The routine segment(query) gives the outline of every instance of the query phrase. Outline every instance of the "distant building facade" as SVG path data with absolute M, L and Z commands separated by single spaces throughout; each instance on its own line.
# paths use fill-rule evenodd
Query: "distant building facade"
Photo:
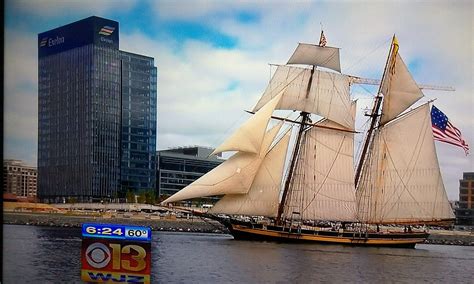
M 79 201 L 96 201 L 103 198 L 113 198 L 120 194 L 123 184 L 137 190 L 154 187 L 155 179 L 156 121 L 156 70 L 152 58 L 125 52 L 119 50 L 119 22 L 93 16 L 43 33 L 38 35 L 38 173 L 38 194 L 41 199 L 53 202 L 58 202 L 73 196 Z M 135 163 L 137 155 L 132 156 L 130 152 L 135 145 L 131 141 L 132 133 L 141 133 L 143 143 L 148 143 L 145 152 L 147 165 Z M 128 120 L 136 109 L 143 110 L 133 122 Z M 141 58 L 144 63 L 135 64 L 135 58 Z M 139 99 L 147 92 L 147 100 Z M 138 174 L 138 168 L 144 170 Z
M 13 194 L 19 197 L 37 197 L 37 171 L 36 167 L 31 166 L 27 165 L 21 161 L 17 160 L 3 160 L 3 188 L 4 193 L 8 193 Z
M 474 226 L 474 172 L 464 172 L 463 177 L 460 181 L 459 199 L 458 208 L 456 208 L 456 223 L 459 225 L 469 225 Z
M 156 142 L 157 134 L 156 130 L 157 116 L 157 69 L 154 65 L 154 59 L 146 56 L 121 51 L 122 71 L 122 84 L 121 88 L 122 96 L 122 130 L 121 134 L 122 140 L 121 174 L 121 187 L 123 191 L 155 190 L 156 186 Z
M 177 192 L 194 181 L 222 163 L 224 160 L 217 156 L 207 157 L 212 153 L 213 149 L 203 147 L 195 146 L 193 147 L 187 147 L 171 149 L 167 150 L 157 151 L 157 187 L 159 196 L 169 196 Z

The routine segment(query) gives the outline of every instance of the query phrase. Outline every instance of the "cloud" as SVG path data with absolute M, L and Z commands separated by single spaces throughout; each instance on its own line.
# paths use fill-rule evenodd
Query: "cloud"
M 297 42 L 318 42 L 321 22 L 330 45 L 341 47 L 342 70 L 348 74 L 380 79 L 392 35 L 396 33 L 400 43 L 400 52 L 407 64 L 414 66 L 413 75 L 419 83 L 455 86 L 457 92 L 424 91 L 428 98 L 437 98 L 435 103 L 463 133 L 469 144 L 474 148 L 474 105 L 473 96 L 472 1 L 459 1 L 451 3 L 436 2 L 432 3 L 424 2 L 380 3 L 371 1 L 354 3 L 309 2 L 305 1 L 290 4 L 282 1 L 263 2 L 237 1 L 151 1 L 156 17 L 148 19 L 149 27 L 156 27 L 156 34 L 143 32 L 141 27 L 130 22 L 126 33 L 121 29 L 121 49 L 154 57 L 158 68 L 158 148 L 163 149 L 170 147 L 196 144 L 216 147 L 226 136 L 249 116 L 243 110 L 252 108 L 265 88 L 269 78 L 269 63 L 285 63 L 293 51 Z M 36 141 L 35 129 L 37 124 L 36 97 L 37 74 L 36 34 L 18 31 L 12 26 L 7 26 L 5 37 L 5 117 L 6 152 L 21 153 L 22 144 L 11 141 Z M 11 10 L 56 17 L 66 13 L 75 21 L 79 15 L 107 13 L 112 20 L 117 13 L 134 10 L 135 1 L 119 2 L 111 1 L 39 1 L 10 1 L 6 3 Z M 464 171 L 474 171 L 474 155 L 465 157 L 461 149 L 436 142 L 441 169 L 449 197 L 457 200 L 458 181 Z M 225 49 L 217 47 L 206 37 L 192 39 L 174 36 L 172 30 L 162 31 L 164 22 L 198 23 L 222 35 L 236 40 L 236 45 Z M 372 107 L 371 99 L 376 91 L 376 87 L 353 87 L 354 97 L 359 97 L 359 108 Z M 359 109 L 358 129 L 364 124 L 363 111 Z M 254 16 L 252 21 L 242 21 L 242 12 Z M 30 146 L 25 152 L 34 153 L 36 148 Z M 142 16 L 130 14 L 130 19 Z
M 27 33 L 17 33 L 10 29 L 5 29 L 5 53 L 4 96 L 4 137 L 5 142 L 4 149 L 4 156 L 17 159 L 23 159 L 32 164 L 36 164 L 37 120 L 37 108 L 38 104 L 37 95 L 37 52 L 36 48 L 37 44 L 36 35 Z
M 268 68 L 264 62 L 253 58 L 251 54 L 237 50 L 231 50 L 215 48 L 211 44 L 195 41 L 186 41 L 178 54 L 173 48 L 173 44 L 167 45 L 151 39 L 140 33 L 122 35 L 123 49 L 145 54 L 155 58 L 158 69 L 158 145 L 160 149 L 176 146 L 181 146 L 183 142 L 190 139 L 181 139 L 173 140 L 173 138 L 185 136 L 192 137 L 198 137 L 198 143 L 207 146 L 216 146 L 225 139 L 223 135 L 235 121 L 249 116 L 242 110 L 250 109 L 263 89 L 268 78 Z
M 190 21 L 194 20 L 207 19 L 212 16 L 217 17 L 224 15 L 234 14 L 236 12 L 248 9 L 254 6 L 256 2 L 246 1 L 237 1 L 223 0 L 224 1 L 213 0 L 177 1 L 169 0 L 163 1 L 155 1 L 152 3 L 154 11 L 158 14 L 160 18 L 167 20 L 181 20 Z
M 108 13 L 112 10 L 115 12 L 129 10 L 134 7 L 137 2 L 136 0 L 74 0 L 60 1 L 62 0 L 39 0 L 35 1 L 27 0 L 7 0 L 6 7 L 26 13 L 30 14 L 46 16 L 64 16 L 64 13 L 79 15 L 89 14 Z

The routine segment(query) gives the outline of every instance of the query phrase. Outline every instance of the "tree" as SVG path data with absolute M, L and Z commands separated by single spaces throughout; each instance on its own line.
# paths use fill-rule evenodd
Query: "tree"
M 127 203 L 135 203 L 135 196 L 134 192 L 130 191 L 132 190 L 127 190 L 126 195 L 126 196 Z
M 142 191 L 138 196 L 138 203 L 145 203 L 146 199 L 146 192 Z
M 145 192 L 145 202 L 148 204 L 154 204 L 155 202 L 155 193 L 153 189 L 151 189 Z
M 67 199 L 67 203 L 77 203 L 77 198 L 75 197 L 70 197 Z

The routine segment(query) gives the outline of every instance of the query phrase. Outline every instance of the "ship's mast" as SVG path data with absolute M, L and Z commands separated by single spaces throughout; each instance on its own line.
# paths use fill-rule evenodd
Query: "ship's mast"
M 382 77 L 381 83 L 375 99 L 374 106 L 369 116 L 371 117 L 371 123 L 366 136 L 363 148 L 356 171 L 355 178 L 355 186 L 357 190 L 359 183 L 363 165 L 366 158 L 369 147 L 372 143 L 374 131 L 379 124 L 381 115 L 382 115 L 381 110 L 382 103 L 383 97 L 381 93 L 383 80 L 385 78 L 388 68 L 389 70 L 390 58 L 394 50 L 395 34 L 392 40 L 392 42 L 384 70 Z
M 282 199 L 279 205 L 277 217 L 276 222 L 279 226 L 282 222 L 282 216 L 284 212 L 286 202 L 294 171 L 296 167 L 296 163 L 304 131 L 305 131 L 305 126 L 309 119 L 309 113 L 305 112 L 301 112 L 301 118 L 302 116 L 301 124 L 299 129 L 297 138 L 295 144 L 295 146 L 290 165 L 287 178 L 285 184 L 282 196 Z M 308 97 L 310 92 L 315 68 L 314 64 L 311 70 L 311 75 L 308 84 L 306 93 L 306 97 Z

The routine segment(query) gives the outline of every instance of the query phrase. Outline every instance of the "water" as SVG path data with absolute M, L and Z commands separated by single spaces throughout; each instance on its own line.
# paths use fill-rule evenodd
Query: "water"
M 474 247 L 431 245 L 417 245 L 417 249 L 347 247 L 335 245 L 301 244 L 285 244 L 265 242 L 235 241 L 228 235 L 158 232 L 153 232 L 152 251 L 152 283 L 159 283 L 341 283 L 345 282 L 358 283 L 418 283 L 422 282 L 437 283 L 473 283 Z M 4 225 L 3 271 L 4 283 L 80 283 L 80 261 L 81 233 L 79 229 L 42 227 L 14 225 Z

